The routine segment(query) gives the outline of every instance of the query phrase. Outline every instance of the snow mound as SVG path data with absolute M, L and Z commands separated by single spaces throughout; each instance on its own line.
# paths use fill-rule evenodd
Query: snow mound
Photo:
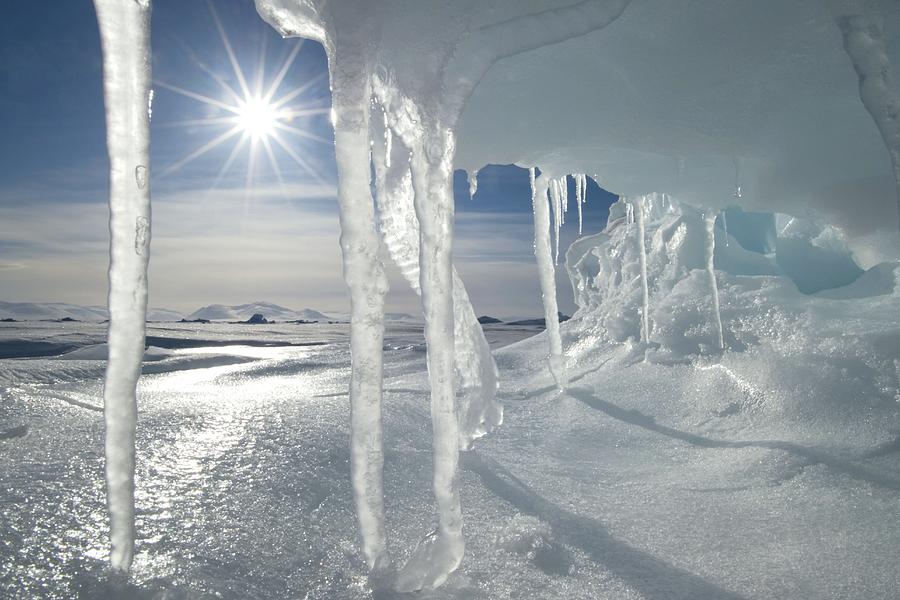
M 715 277 L 721 292 L 721 308 L 726 349 L 741 350 L 757 345 L 760 340 L 802 335 L 810 340 L 823 336 L 822 319 L 836 325 L 843 317 L 850 323 L 859 322 L 859 314 L 881 316 L 884 310 L 899 303 L 895 291 L 897 263 L 885 263 L 863 272 L 835 228 L 777 214 L 728 212 L 718 216 L 713 232 Z M 715 313 L 710 282 L 707 277 L 704 212 L 663 195 L 650 195 L 639 200 L 645 211 L 646 272 L 649 301 L 649 342 L 656 356 L 666 355 L 673 360 L 719 352 L 714 340 Z M 600 331 L 606 341 L 619 342 L 641 339 L 642 279 L 640 268 L 640 230 L 630 218 L 629 202 L 621 201 L 611 206 L 609 224 L 603 232 L 577 240 L 568 250 L 566 263 L 579 310 L 575 317 Z M 852 336 L 856 331 L 848 325 L 841 335 Z M 833 299 L 856 299 L 856 303 L 835 303 Z M 867 333 L 888 325 L 897 326 L 893 318 Z

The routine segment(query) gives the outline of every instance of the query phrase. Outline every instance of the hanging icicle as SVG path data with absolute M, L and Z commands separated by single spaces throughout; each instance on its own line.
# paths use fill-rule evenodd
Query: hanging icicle
M 478 170 L 471 170 L 467 171 L 467 175 L 469 187 L 469 192 L 470 200 L 474 199 L 474 197 L 477 192 L 478 186 L 478 182 L 477 178 L 478 174 Z
M 103 53 L 104 93 L 106 108 L 107 143 L 110 165 L 110 237 L 108 359 L 104 388 L 104 399 L 107 500 L 110 520 L 111 566 L 115 572 L 128 573 L 133 560 L 135 539 L 134 510 L 135 432 L 137 420 L 137 387 L 144 351 L 147 298 L 147 273 L 150 245 L 149 129 L 151 92 L 150 53 L 150 0 L 139 2 L 123 2 L 115 0 L 95 0 Z
M 719 298 L 716 277 L 714 267 L 715 237 L 715 226 L 717 214 L 716 211 L 709 211 L 704 215 L 705 233 L 705 240 L 706 268 L 709 278 L 712 296 L 713 310 L 716 328 L 718 349 L 724 351 L 724 342 L 723 329 L 720 311 Z
M 550 199 L 553 217 L 554 239 L 555 250 L 553 263 L 558 265 L 559 253 L 559 242 L 562 216 L 561 207 L 561 196 L 559 188 L 559 182 L 555 179 L 548 180 Z
M 354 501 L 365 559 L 370 571 L 383 572 L 390 565 L 384 521 L 383 479 L 383 433 L 381 412 L 383 375 L 384 304 L 389 283 L 379 256 L 380 243 L 376 231 L 371 182 L 371 152 L 369 129 L 371 91 L 369 81 L 353 76 L 353 70 L 347 72 L 331 68 L 335 145 L 338 179 L 338 196 L 344 281 L 350 294 L 350 342 L 351 362 L 350 385 L 350 462 Z M 362 60 L 361 50 L 351 47 L 341 58 L 351 64 Z M 338 61 L 329 60 L 331 66 Z
M 728 232 L 727 213 L 727 209 L 722 210 L 720 214 L 722 219 L 723 225 L 724 234 L 725 242 L 725 246 L 728 247 L 729 245 Z
M 586 202 L 587 180 L 587 176 L 584 174 L 575 174 L 573 177 L 575 181 L 576 197 L 576 201 L 578 213 L 578 233 L 581 237 L 583 230 L 583 212 L 582 205 Z
M 534 167 L 530 171 L 534 219 L 535 238 L 534 250 L 539 273 L 546 327 L 550 345 L 549 367 L 556 384 L 561 388 L 566 385 L 566 376 L 559 325 L 558 305 L 556 296 L 555 269 L 551 254 L 550 237 L 550 209 L 547 196 L 554 180 L 549 180 L 544 174 L 536 178 Z
M 642 196 L 635 200 L 630 201 L 632 207 L 632 218 L 636 219 L 637 227 L 641 283 L 642 291 L 641 330 L 641 340 L 645 343 L 649 342 L 649 289 L 647 273 L 647 262 L 645 238 L 645 206 L 646 197 Z

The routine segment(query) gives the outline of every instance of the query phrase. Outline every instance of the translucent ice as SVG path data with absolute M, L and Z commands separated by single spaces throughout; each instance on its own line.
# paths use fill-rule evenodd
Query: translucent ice
M 535 176 L 535 169 L 530 169 L 530 175 L 534 216 L 534 227 L 535 233 L 534 250 L 539 274 L 547 333 L 549 341 L 549 367 L 554 378 L 559 386 L 564 386 L 566 382 L 565 368 L 559 326 L 555 279 L 555 269 L 550 244 L 550 208 L 548 204 L 548 189 L 555 180 L 548 180 L 547 175 Z
M 706 268 L 710 283 L 713 311 L 713 315 L 715 322 L 717 338 L 717 345 L 720 350 L 724 349 L 724 342 L 717 281 L 716 278 L 714 264 L 715 242 L 715 226 L 717 214 L 716 211 L 709 211 L 704 215 L 705 235 L 705 240 Z
M 104 398 L 107 499 L 110 517 L 111 567 L 117 572 L 128 572 L 134 556 L 134 509 L 135 432 L 137 420 L 136 388 L 144 352 L 150 231 L 150 191 L 147 182 L 147 167 L 149 161 L 150 29 L 150 1 L 124 2 L 113 0 L 95 0 L 103 53 L 104 93 L 106 108 L 107 143 L 110 165 L 110 238 L 108 358 L 104 389 Z

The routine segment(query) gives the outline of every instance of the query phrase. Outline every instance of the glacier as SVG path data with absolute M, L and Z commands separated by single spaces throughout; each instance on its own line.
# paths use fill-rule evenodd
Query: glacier
M 479 168 L 502 162 L 531 169 L 535 248 L 547 327 L 538 370 L 550 373 L 555 392 L 631 423 L 702 446 L 797 451 L 797 442 L 721 441 L 668 428 L 586 394 L 575 382 L 616 364 L 628 381 L 627 368 L 664 381 L 657 368 L 671 368 L 687 381 L 713 372 L 743 394 L 743 400 L 711 410 L 720 419 L 734 414 L 756 426 L 762 417 L 795 427 L 818 445 L 851 444 L 854 436 L 890 446 L 890 427 L 897 422 L 898 373 L 896 265 L 900 254 L 900 167 L 897 90 L 891 66 L 900 60 L 900 4 L 886 0 L 722 1 L 713 6 L 698 0 L 473 1 L 255 0 L 259 15 L 283 35 L 315 39 L 327 49 L 331 77 L 344 276 L 351 297 L 350 458 L 354 503 L 366 564 L 375 582 L 402 592 L 440 587 L 460 567 L 464 554 L 459 452 L 502 423 L 497 366 L 451 259 L 454 219 L 452 172 L 466 170 L 474 197 Z M 128 572 L 134 549 L 135 390 L 143 351 L 150 231 L 147 147 L 149 114 L 149 0 L 130 3 L 95 0 L 102 33 L 111 173 L 111 239 L 109 363 L 106 379 L 107 471 L 113 570 Z M 383 245 L 421 298 L 425 322 L 433 446 L 433 490 L 437 523 L 399 567 L 391 556 L 384 497 L 383 355 L 387 282 L 379 250 Z M 568 210 L 568 175 L 575 177 L 579 216 L 588 175 L 619 197 L 603 233 L 578 239 L 564 255 L 579 311 L 563 328 L 559 325 L 555 286 L 560 234 Z M 824 380 L 850 398 L 855 385 L 864 390 L 865 420 L 835 392 L 822 393 Z M 797 389 L 795 374 L 809 372 L 821 397 Z M 891 486 L 895 483 L 854 465 L 843 472 Z M 463 454 L 478 474 L 493 473 L 476 454 Z M 808 450 L 810 464 L 843 465 Z

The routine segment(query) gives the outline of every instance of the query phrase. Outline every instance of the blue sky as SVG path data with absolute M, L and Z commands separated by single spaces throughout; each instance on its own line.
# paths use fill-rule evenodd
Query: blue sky
M 324 51 L 317 43 L 302 43 L 274 98 L 301 89 L 286 105 L 303 113 L 288 124 L 306 135 L 281 131 L 286 150 L 272 143 L 277 172 L 261 148 L 249 181 L 246 145 L 223 171 L 239 135 L 173 170 L 193 153 L 231 127 L 200 123 L 226 115 L 216 102 L 231 102 L 224 87 L 241 88 L 207 3 L 199 0 L 155 0 L 153 19 L 154 89 L 151 168 L 154 222 L 150 280 L 152 306 L 189 311 L 207 303 L 239 303 L 263 299 L 296 308 L 307 306 L 323 310 L 346 310 L 348 302 L 341 274 L 332 136 L 327 114 L 330 101 Z M 15 3 L 0 21 L 0 176 L 0 300 L 105 304 L 107 258 L 107 173 L 99 38 L 91 1 L 73 0 L 53 3 Z M 455 259 L 479 314 L 534 315 L 542 312 L 534 258 L 530 192 L 527 171 L 511 166 L 491 166 L 480 171 L 478 195 L 470 201 L 465 174 L 457 172 L 454 183 L 457 207 Z M 282 39 L 257 17 L 250 0 L 215 0 L 212 4 L 251 89 L 263 64 L 263 82 L 271 82 L 299 41 Z M 585 224 L 586 234 L 601 230 L 611 197 L 590 182 Z M 389 310 L 417 312 L 418 300 L 392 268 Z M 563 311 L 573 311 L 567 277 L 558 277 Z M 576 237 L 575 218 L 564 227 L 563 246 Z M 213 100 L 212 104 L 171 91 L 173 86 Z

